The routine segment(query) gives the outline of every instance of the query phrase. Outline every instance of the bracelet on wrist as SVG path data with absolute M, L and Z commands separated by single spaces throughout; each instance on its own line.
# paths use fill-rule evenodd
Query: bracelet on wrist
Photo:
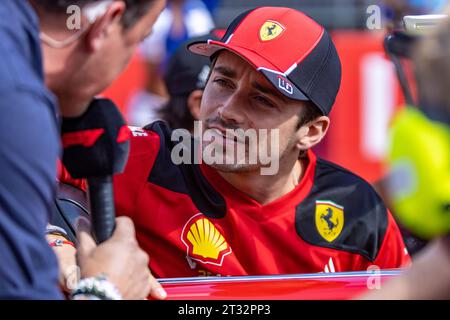
M 75 244 L 72 242 L 67 240 L 57 239 L 49 243 L 49 245 L 52 247 L 60 247 L 64 245 L 69 245 L 75 248 L 76 248 Z
M 103 276 L 97 276 L 99 277 L 94 277 L 82 279 L 78 284 L 76 288 L 72 292 L 71 297 L 75 300 L 83 299 L 87 299 L 91 296 L 95 297 L 94 301 L 95 300 L 122 300 L 122 296 L 117 288 Z

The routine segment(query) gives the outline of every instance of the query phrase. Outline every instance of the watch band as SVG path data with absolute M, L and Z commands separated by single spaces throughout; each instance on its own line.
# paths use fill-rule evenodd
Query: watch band
M 68 233 L 62 228 L 54 225 L 48 224 L 46 228 L 46 234 L 49 234 L 60 235 L 66 238 L 68 238 Z

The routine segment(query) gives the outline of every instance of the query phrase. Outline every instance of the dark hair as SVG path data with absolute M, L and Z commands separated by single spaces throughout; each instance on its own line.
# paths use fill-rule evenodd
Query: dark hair
M 125 29 L 133 26 L 148 10 L 148 9 L 154 0 L 120 0 L 126 3 L 126 10 L 122 18 L 122 23 Z M 50 12 L 66 13 L 67 7 L 73 5 L 77 5 L 81 7 L 87 4 L 100 1 L 102 0 L 33 0 L 37 5 Z
M 123 0 L 126 4 L 127 9 L 123 17 L 122 18 L 122 22 L 124 26 L 125 29 L 133 26 L 141 17 L 147 13 L 149 8 L 154 0 Z
M 305 106 L 302 110 L 301 115 L 300 113 L 300 118 L 297 129 L 321 116 L 323 116 L 323 114 L 315 104 L 309 101 L 305 101 Z
M 182 128 L 191 131 L 194 126 L 194 119 L 187 105 L 188 95 L 182 95 L 184 96 L 177 95 L 179 96 L 172 96 L 167 104 L 161 107 L 158 111 L 158 115 L 173 129 L 177 129 Z

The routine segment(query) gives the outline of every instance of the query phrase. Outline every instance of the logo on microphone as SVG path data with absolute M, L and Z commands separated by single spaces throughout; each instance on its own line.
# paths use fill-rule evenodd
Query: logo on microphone
M 148 133 L 143 129 L 139 127 L 129 126 L 129 128 L 133 137 L 147 137 L 148 135 Z

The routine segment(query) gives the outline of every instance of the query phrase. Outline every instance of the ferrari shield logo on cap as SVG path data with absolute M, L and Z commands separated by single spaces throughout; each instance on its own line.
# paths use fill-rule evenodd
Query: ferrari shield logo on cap
M 316 228 L 319 233 L 326 241 L 331 242 L 335 240 L 340 234 L 343 228 L 344 222 L 344 208 L 330 201 L 321 201 L 316 201 L 315 216 Z
M 286 28 L 279 23 L 275 21 L 267 20 L 263 25 L 260 30 L 260 39 L 263 41 L 269 41 L 274 39 L 281 35 L 285 29 Z

